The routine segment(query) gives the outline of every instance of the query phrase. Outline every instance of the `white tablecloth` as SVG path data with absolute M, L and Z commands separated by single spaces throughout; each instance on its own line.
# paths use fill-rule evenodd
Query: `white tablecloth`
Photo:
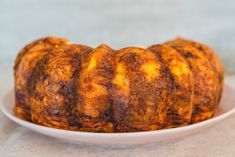
M 182 139 L 172 140 L 146 145 L 132 146 L 115 148 L 101 145 L 75 144 L 63 141 L 42 135 L 27 129 L 12 122 L 1 113 L 0 114 L 0 157 L 46 157 L 57 156 L 68 157 L 73 156 L 100 157 L 98 156 L 107 157 L 105 156 L 118 157 L 130 156 L 137 157 L 153 156 L 164 157 L 231 157 L 235 157 L 235 115 L 232 116 L 224 121 L 209 129 L 194 135 Z M 12 76 L 10 68 L 2 66 L 1 68 L 0 85 L 0 93 L 1 99 L 6 92 L 11 89 L 13 85 L 12 80 Z M 226 83 L 235 87 L 235 76 L 226 76 Z

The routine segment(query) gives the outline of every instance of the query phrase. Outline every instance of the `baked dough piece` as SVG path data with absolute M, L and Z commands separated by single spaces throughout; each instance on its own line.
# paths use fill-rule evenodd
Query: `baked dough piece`
M 15 111 L 17 116 L 32 122 L 49 127 L 73 130 L 99 132 L 123 132 L 144 131 L 162 129 L 183 126 L 202 121 L 212 117 L 218 106 L 223 90 L 223 68 L 218 58 L 213 50 L 202 44 L 192 41 L 180 38 L 161 44 L 153 45 L 147 48 L 131 47 L 115 50 L 104 44 L 100 45 L 94 49 L 88 46 L 76 44 L 71 44 L 65 39 L 53 37 L 47 37 L 31 43 L 21 50 L 16 60 L 14 69 L 15 81 Z

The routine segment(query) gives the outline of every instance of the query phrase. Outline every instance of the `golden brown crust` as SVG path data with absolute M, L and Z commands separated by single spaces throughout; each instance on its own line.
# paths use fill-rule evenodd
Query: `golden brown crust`
M 166 118 L 165 122 L 164 127 L 168 128 L 186 125 L 190 123 L 193 109 L 194 93 L 194 88 L 192 82 L 194 82 L 193 75 L 191 71 L 189 66 L 183 57 L 176 51 L 172 48 L 166 45 L 154 45 L 148 48 L 161 58 L 162 62 L 166 69 L 165 71 L 169 74 L 164 76 L 169 78 L 168 79 L 170 80 L 166 99 L 166 103 L 168 107 L 165 113 Z
M 174 47 L 174 49 L 178 51 L 185 59 L 188 63 L 194 76 L 194 82 L 193 80 L 194 86 L 194 107 L 192 117 L 191 119 L 192 123 L 200 122 L 209 118 L 212 117 L 217 107 L 217 102 L 219 90 L 219 82 L 218 78 L 216 74 L 213 70 L 210 63 L 206 57 L 196 49 L 192 47 L 186 46 L 182 47 Z
M 81 55 L 89 52 L 93 49 L 82 45 L 68 45 L 53 53 L 48 54 L 39 62 L 37 66 L 34 70 L 30 79 L 28 83 L 28 87 L 29 95 L 28 104 L 30 104 L 31 114 L 31 120 L 36 123 L 48 126 L 57 127 L 55 128 L 73 129 L 77 127 L 77 113 L 74 100 L 75 96 L 76 86 L 76 82 L 80 72 L 81 68 Z
M 224 84 L 224 73 L 223 66 L 220 61 L 218 57 L 214 51 L 212 49 L 205 45 L 201 43 L 190 40 L 188 40 L 181 38 L 175 38 L 177 39 L 167 42 L 166 44 L 170 45 L 174 47 L 174 46 L 179 47 L 186 46 L 184 45 L 190 46 L 195 48 L 203 54 L 203 56 L 205 56 L 211 64 L 212 67 L 217 76 L 218 76 L 220 89 L 219 88 L 218 99 L 218 104 L 221 98 Z
M 114 62 L 115 62 L 114 76 L 112 81 L 112 85 L 110 93 L 111 95 L 112 106 L 114 122 L 116 127 L 116 130 L 120 132 L 130 131 L 151 130 L 159 129 L 161 126 L 164 120 L 161 116 L 162 116 L 161 112 L 163 112 L 165 107 L 164 100 L 166 96 L 166 92 L 160 92 L 162 91 L 166 91 L 167 87 L 167 81 L 162 81 L 164 78 L 164 73 L 161 72 L 162 69 L 161 64 L 155 55 L 151 51 L 140 48 L 131 47 L 123 49 L 117 51 Z
M 81 128 L 92 131 L 100 131 L 113 132 L 113 126 L 111 122 L 109 122 L 111 117 L 110 116 L 110 105 L 108 88 L 109 88 L 113 74 L 113 64 L 112 62 L 115 51 L 105 45 L 100 45 L 92 51 L 86 61 L 82 63 L 81 68 L 82 68 L 77 84 L 77 94 L 79 98 L 76 104 L 77 109 L 79 117 L 79 121 L 82 125 Z
M 16 114 L 21 118 L 29 120 L 35 123 L 51 127 L 72 130 L 104 132 L 120 132 L 143 131 L 177 127 L 186 125 L 208 119 L 213 115 L 219 103 L 223 87 L 223 68 L 219 60 L 214 52 L 206 46 L 196 42 L 183 39 L 178 39 L 159 45 L 153 45 L 146 49 L 135 47 L 131 47 L 115 50 L 103 44 L 94 49 L 84 45 L 69 44 L 67 40 L 54 37 L 47 37 L 33 42 L 22 49 L 16 59 L 14 70 L 15 78 Z
M 68 41 L 64 39 L 51 37 L 47 37 L 35 41 L 25 46 L 19 53 L 19 54 L 16 59 L 14 69 L 14 75 L 16 79 L 15 80 L 16 101 L 16 112 L 18 116 L 24 119 L 30 119 L 29 110 L 29 106 L 26 102 L 27 97 L 27 84 L 30 77 L 32 73 L 34 68 L 37 64 L 46 54 L 51 53 L 55 50 L 53 49 L 58 49 L 63 45 L 69 44 L 68 43 Z

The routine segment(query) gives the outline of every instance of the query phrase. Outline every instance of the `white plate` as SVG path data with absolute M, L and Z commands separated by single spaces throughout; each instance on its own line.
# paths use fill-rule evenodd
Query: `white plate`
M 14 95 L 13 91 L 9 92 L 4 98 L 1 107 L 1 111 L 9 118 L 15 122 L 23 126 L 40 133 L 57 138 L 70 140 L 78 142 L 83 142 L 95 144 L 143 144 L 156 142 L 164 140 L 172 139 L 181 137 L 185 137 L 191 134 L 195 133 L 215 124 L 223 120 L 231 115 L 235 112 L 235 89 L 229 86 L 225 86 L 222 100 L 218 109 L 214 117 L 208 120 L 198 123 L 182 127 L 161 130 L 140 132 L 128 133 L 95 133 L 89 132 L 71 131 L 51 128 L 39 125 L 20 119 L 14 115 L 14 110 L 13 112 L 14 104 Z

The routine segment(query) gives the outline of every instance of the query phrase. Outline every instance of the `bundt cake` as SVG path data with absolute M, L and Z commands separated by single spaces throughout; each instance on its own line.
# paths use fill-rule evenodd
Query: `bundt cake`
M 16 59 L 14 68 L 15 84 L 15 112 L 18 117 L 38 124 L 50 127 L 71 130 L 99 132 L 123 132 L 144 131 L 162 129 L 183 126 L 202 121 L 212 117 L 218 107 L 223 89 L 223 78 L 224 74 L 222 65 L 218 58 L 212 49 L 200 43 L 180 38 L 161 44 L 153 45 L 147 48 L 130 47 L 114 50 L 107 45 L 103 44 L 93 49 L 88 46 L 77 44 L 70 44 L 68 40 L 54 37 L 47 37 L 35 41 L 29 44 L 21 50 Z

